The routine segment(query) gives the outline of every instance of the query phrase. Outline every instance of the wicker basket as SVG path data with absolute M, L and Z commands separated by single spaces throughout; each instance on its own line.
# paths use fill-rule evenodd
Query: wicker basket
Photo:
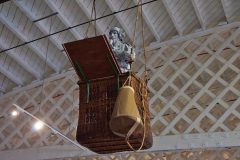
M 121 75 L 118 80 L 116 77 L 107 77 L 103 79 L 93 80 L 88 84 L 84 82 L 78 82 L 80 89 L 79 119 L 78 123 L 77 134 L 76 138 L 79 143 L 84 146 L 95 152 L 100 153 L 109 153 L 125 151 L 131 151 L 124 138 L 119 137 L 113 134 L 109 128 L 109 123 L 118 91 L 118 87 L 122 85 L 125 81 L 129 75 L 125 75 Z M 143 118 L 143 112 L 147 113 L 145 125 L 146 129 L 146 137 L 143 145 L 143 149 L 151 148 L 152 144 L 152 134 L 150 129 L 150 125 L 148 105 L 142 106 L 142 98 L 140 89 L 143 88 L 143 82 L 134 75 L 131 79 L 132 85 L 135 91 L 135 100 L 137 104 L 142 120 Z M 129 141 L 132 145 L 136 149 L 140 147 L 143 139 L 143 134 L 137 135 L 133 133 Z M 87 92 L 87 87 L 89 84 L 89 92 Z M 147 98 L 143 100 L 147 103 Z

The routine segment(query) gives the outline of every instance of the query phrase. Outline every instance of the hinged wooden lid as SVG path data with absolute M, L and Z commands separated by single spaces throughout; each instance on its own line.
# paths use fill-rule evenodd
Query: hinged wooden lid
M 81 80 L 86 81 L 101 78 L 110 76 L 118 74 L 122 74 L 116 60 L 113 54 L 113 52 L 109 43 L 105 35 L 95 37 L 62 44 L 73 66 Z

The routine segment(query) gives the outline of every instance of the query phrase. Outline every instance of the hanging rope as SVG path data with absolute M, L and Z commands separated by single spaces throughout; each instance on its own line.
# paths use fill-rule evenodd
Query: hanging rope
M 74 119 L 74 113 L 77 113 L 75 111 L 75 107 L 79 105 L 73 102 L 75 102 L 76 101 L 75 92 L 77 88 L 74 88 L 72 94 L 72 104 L 71 109 L 70 116 L 69 120 L 70 118 L 69 132 L 70 134 L 71 129 L 75 127 L 74 124 L 75 126 Z M 77 84 L 79 80 L 77 78 L 77 81 L 74 74 L 72 74 L 71 77 L 72 80 L 73 78 L 74 84 Z
M 140 6 L 139 8 L 140 0 L 138 0 L 138 2 L 137 7 L 138 5 L 137 9 L 136 18 L 134 26 L 133 36 L 132 40 L 133 38 L 132 43 L 132 47 L 135 48 L 136 47 L 135 42 L 135 36 L 137 28 L 137 24 L 139 16 L 139 12 Z
M 143 106 L 146 106 L 147 106 L 147 96 L 148 98 L 147 87 L 148 76 L 147 69 L 147 64 L 146 64 L 147 62 L 146 49 L 144 36 L 144 32 L 143 15 L 143 9 L 142 5 L 140 6 L 141 8 L 141 21 L 142 33 L 141 31 L 142 39 L 143 50 L 144 60 L 144 82 L 142 87 L 139 88 L 142 88 L 142 92 L 139 93 L 142 93 L 142 102 Z M 145 121 L 146 123 L 147 114 L 146 109 L 143 107 L 144 111 L 143 110 L 144 119 L 143 117 L 144 121 L 144 124 L 143 122 L 144 128 L 144 132 L 143 141 L 142 145 L 144 145 L 143 144 L 145 140 L 146 134 L 146 125 Z M 141 1 L 141 5 L 142 4 L 142 0 Z M 141 149 L 142 147 L 141 145 Z
M 94 17 L 94 24 L 95 36 L 97 36 L 96 22 L 96 0 L 94 0 L 93 3 Z
M 144 37 L 144 27 L 143 20 L 143 16 L 142 12 L 143 14 L 143 9 L 142 5 L 140 6 L 141 10 L 141 21 L 142 33 L 141 31 L 142 39 L 143 50 L 144 60 L 144 79 L 147 84 L 148 77 L 147 68 L 147 62 L 146 49 Z M 142 4 L 142 0 L 141 0 L 141 4 Z
M 91 20 L 88 24 L 87 29 L 85 33 L 85 38 L 88 38 L 88 34 L 89 30 L 91 24 L 93 24 L 94 28 L 95 36 L 97 35 L 96 24 L 96 0 L 93 0 L 92 8 L 90 17 L 91 19 Z M 94 14 L 94 18 L 93 20 L 93 16 Z
M 147 113 L 145 107 L 146 105 L 147 107 L 147 84 L 147 70 L 146 63 L 147 61 L 145 45 L 144 36 L 144 29 L 143 18 L 142 11 L 143 13 L 142 4 L 142 0 L 138 0 L 137 14 L 136 17 L 134 29 L 133 36 L 132 46 L 135 47 L 135 38 L 137 27 L 137 23 L 139 18 L 139 14 L 140 14 L 141 22 L 141 33 L 143 49 L 144 57 L 144 64 L 145 62 L 144 71 L 144 83 L 140 83 L 139 92 L 140 93 L 142 98 L 141 99 L 143 111 L 143 136 L 141 145 L 138 149 L 134 149 L 130 143 L 129 142 L 129 137 L 126 137 L 126 141 L 128 145 L 133 151 L 137 151 L 141 150 L 144 144 L 146 136 L 146 123 Z M 131 81 L 131 79 L 130 78 L 127 80 Z M 130 75 L 129 77 L 131 77 L 131 73 Z M 140 4 L 141 2 L 141 6 Z
M 140 1 L 138 0 L 138 2 L 137 7 L 138 5 L 137 9 L 136 18 L 134 26 L 133 36 L 131 53 L 132 55 L 133 49 L 134 48 L 136 47 L 135 42 L 135 37 L 137 36 L 135 36 L 137 28 L 137 24 L 139 17 L 139 7 Z M 130 62 L 130 71 L 129 72 L 131 76 L 132 73 L 132 62 L 134 61 L 130 60 L 129 64 Z
M 44 95 L 43 91 L 44 87 L 45 78 L 44 75 L 46 71 L 47 65 L 48 53 L 49 43 L 50 45 L 49 40 L 50 38 L 47 39 L 47 40 L 46 55 L 44 64 L 43 77 L 43 82 L 41 88 L 41 92 L 39 92 L 43 94 L 43 95 L 42 95 L 39 103 L 39 107 L 40 107 L 41 104 L 43 99 L 44 99 Z M 51 33 L 52 25 L 52 16 L 50 19 L 50 20 L 49 35 Z M 40 111 L 41 108 L 39 108 L 39 110 Z

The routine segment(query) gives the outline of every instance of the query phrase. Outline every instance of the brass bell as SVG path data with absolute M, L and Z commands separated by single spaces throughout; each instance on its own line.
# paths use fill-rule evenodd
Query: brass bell
M 134 89 L 130 86 L 124 86 L 119 89 L 119 91 L 115 104 L 112 115 L 110 121 L 110 128 L 113 133 L 121 137 L 129 137 L 134 133 L 138 133 L 143 132 L 143 125 L 139 111 L 135 101 L 134 93 L 135 93 Z

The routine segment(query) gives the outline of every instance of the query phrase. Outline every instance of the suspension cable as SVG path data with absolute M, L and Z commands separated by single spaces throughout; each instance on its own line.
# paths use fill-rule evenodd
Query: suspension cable
M 96 26 L 96 0 L 93 0 L 92 8 L 90 17 L 91 19 L 91 20 L 95 20 L 90 22 L 89 21 L 85 34 L 85 38 L 88 38 L 88 32 L 91 24 L 93 23 L 95 33 L 95 37 L 97 35 Z M 94 14 L 94 19 L 91 18 L 93 18 L 93 17 Z

